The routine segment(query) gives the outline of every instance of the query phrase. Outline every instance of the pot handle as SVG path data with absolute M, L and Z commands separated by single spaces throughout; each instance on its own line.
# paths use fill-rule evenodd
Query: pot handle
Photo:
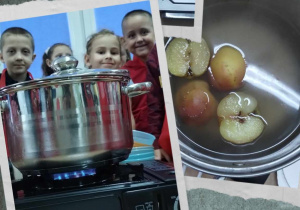
M 139 83 L 128 86 L 123 88 L 123 93 L 127 94 L 129 97 L 133 97 L 148 93 L 149 92 L 150 92 L 152 87 L 152 83 L 150 82 L 142 82 L 144 83 Z

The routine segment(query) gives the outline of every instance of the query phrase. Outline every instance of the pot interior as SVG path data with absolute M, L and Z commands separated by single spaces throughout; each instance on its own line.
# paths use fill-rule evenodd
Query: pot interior
M 229 44 L 238 48 L 244 53 L 247 66 L 244 81 L 244 85 L 239 91 L 247 93 L 257 99 L 258 103 L 258 108 L 262 117 L 266 120 L 267 124 L 261 136 L 252 143 L 243 145 L 234 145 L 223 140 L 220 134 L 217 116 L 208 123 L 208 124 L 194 127 L 186 125 L 180 121 L 179 117 L 176 117 L 179 133 L 179 137 L 182 143 L 196 152 L 206 155 L 212 158 L 218 158 L 224 161 L 231 161 L 244 162 L 256 158 L 262 158 L 274 152 L 278 151 L 290 143 L 299 133 L 300 111 L 299 107 L 300 95 L 300 86 L 299 82 L 300 76 L 300 38 L 300 29 L 297 25 L 289 21 L 289 16 L 284 16 L 271 9 L 261 6 L 253 1 L 212 1 L 206 0 L 204 5 L 203 20 L 203 27 L 202 36 L 207 42 L 210 48 L 211 56 L 221 45 Z M 192 80 L 171 76 L 171 83 L 173 99 L 179 87 Z M 219 92 L 210 87 L 210 90 L 216 98 L 218 102 L 230 92 Z M 207 72 L 205 75 L 195 79 L 208 81 Z M 218 165 L 217 161 L 211 164 Z M 297 149 L 291 147 L 291 151 Z

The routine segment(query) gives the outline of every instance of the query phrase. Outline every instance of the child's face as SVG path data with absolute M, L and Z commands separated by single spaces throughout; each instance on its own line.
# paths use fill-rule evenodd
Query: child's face
M 51 62 L 57 58 L 64 56 L 71 56 L 72 54 L 72 52 L 69 47 L 68 47 L 64 45 L 60 45 L 55 47 L 51 56 L 51 59 L 47 59 L 46 61 L 48 66 L 50 67 L 51 66 Z
M 100 36 L 95 38 L 95 39 L 92 43 L 91 49 L 90 53 L 85 56 L 85 64 L 90 68 L 97 69 L 102 68 L 107 69 L 111 69 L 120 68 L 121 66 L 120 44 L 118 39 L 116 36 L 112 35 L 102 35 Z
M 15 35 L 11 34 L 4 37 L 4 44 L 2 48 L 1 57 L 1 61 L 6 64 L 7 70 L 9 75 L 14 78 L 28 73 L 27 72 L 35 57 L 33 53 L 33 49 L 32 45 L 31 40 L 29 37 L 22 35 Z
M 123 36 L 125 46 L 130 52 L 143 60 L 147 60 L 147 58 L 153 47 L 155 43 L 155 39 L 153 27 L 151 18 L 145 15 L 135 15 L 127 18 L 128 19 L 123 22 L 123 32 L 124 38 Z

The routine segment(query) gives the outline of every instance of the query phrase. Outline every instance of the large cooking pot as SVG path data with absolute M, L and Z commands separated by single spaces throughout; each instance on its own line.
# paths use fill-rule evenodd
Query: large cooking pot
M 5 131 L 9 158 L 14 166 L 22 172 L 39 171 L 64 171 L 91 166 L 101 166 L 113 163 L 117 163 L 127 158 L 133 146 L 133 141 L 129 98 L 138 95 L 149 92 L 151 86 L 150 82 L 128 85 L 130 79 L 128 70 L 109 70 L 105 69 L 81 70 L 74 68 L 76 61 L 71 57 L 64 57 L 54 64 L 58 70 L 66 70 L 57 72 L 49 77 L 15 84 L 0 89 L 2 117 Z
M 213 118 L 208 124 L 196 127 L 186 126 L 177 116 L 177 123 L 182 159 L 185 164 L 198 170 L 217 175 L 235 177 L 250 177 L 266 174 L 286 166 L 300 159 L 300 94 L 300 58 L 300 17 L 299 13 L 300 1 L 254 0 L 205 0 L 204 3 L 202 36 L 208 43 L 212 55 L 222 44 L 231 44 L 239 48 L 243 51 L 247 65 L 246 74 L 243 87 L 239 91 L 250 94 L 257 99 L 260 113 L 267 122 L 264 132 L 255 142 L 244 145 L 235 145 L 224 141 L 219 132 L 218 117 Z M 179 88 L 190 80 L 172 76 L 170 80 L 173 94 L 175 94 Z M 219 101 L 230 92 L 220 92 L 210 88 L 211 92 Z M 196 79 L 201 80 L 207 80 L 207 74 Z

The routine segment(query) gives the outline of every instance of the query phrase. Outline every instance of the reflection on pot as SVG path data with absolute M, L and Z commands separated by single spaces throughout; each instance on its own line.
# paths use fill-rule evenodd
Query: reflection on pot
M 131 88 L 127 84 L 129 80 L 129 74 L 127 70 L 97 70 L 89 71 L 72 78 L 61 76 L 21 83 L 1 90 L 2 99 L 6 104 L 2 109 L 5 122 L 6 137 L 10 160 L 21 171 L 49 169 L 53 170 L 63 167 L 73 167 L 92 164 L 106 164 L 119 162 L 127 158 L 133 146 L 132 130 L 130 116 L 129 98 L 130 94 L 136 95 L 135 90 L 140 93 L 141 89 L 145 89 L 144 93 L 150 90 L 151 84 L 141 83 L 140 87 L 135 84 L 136 88 Z

